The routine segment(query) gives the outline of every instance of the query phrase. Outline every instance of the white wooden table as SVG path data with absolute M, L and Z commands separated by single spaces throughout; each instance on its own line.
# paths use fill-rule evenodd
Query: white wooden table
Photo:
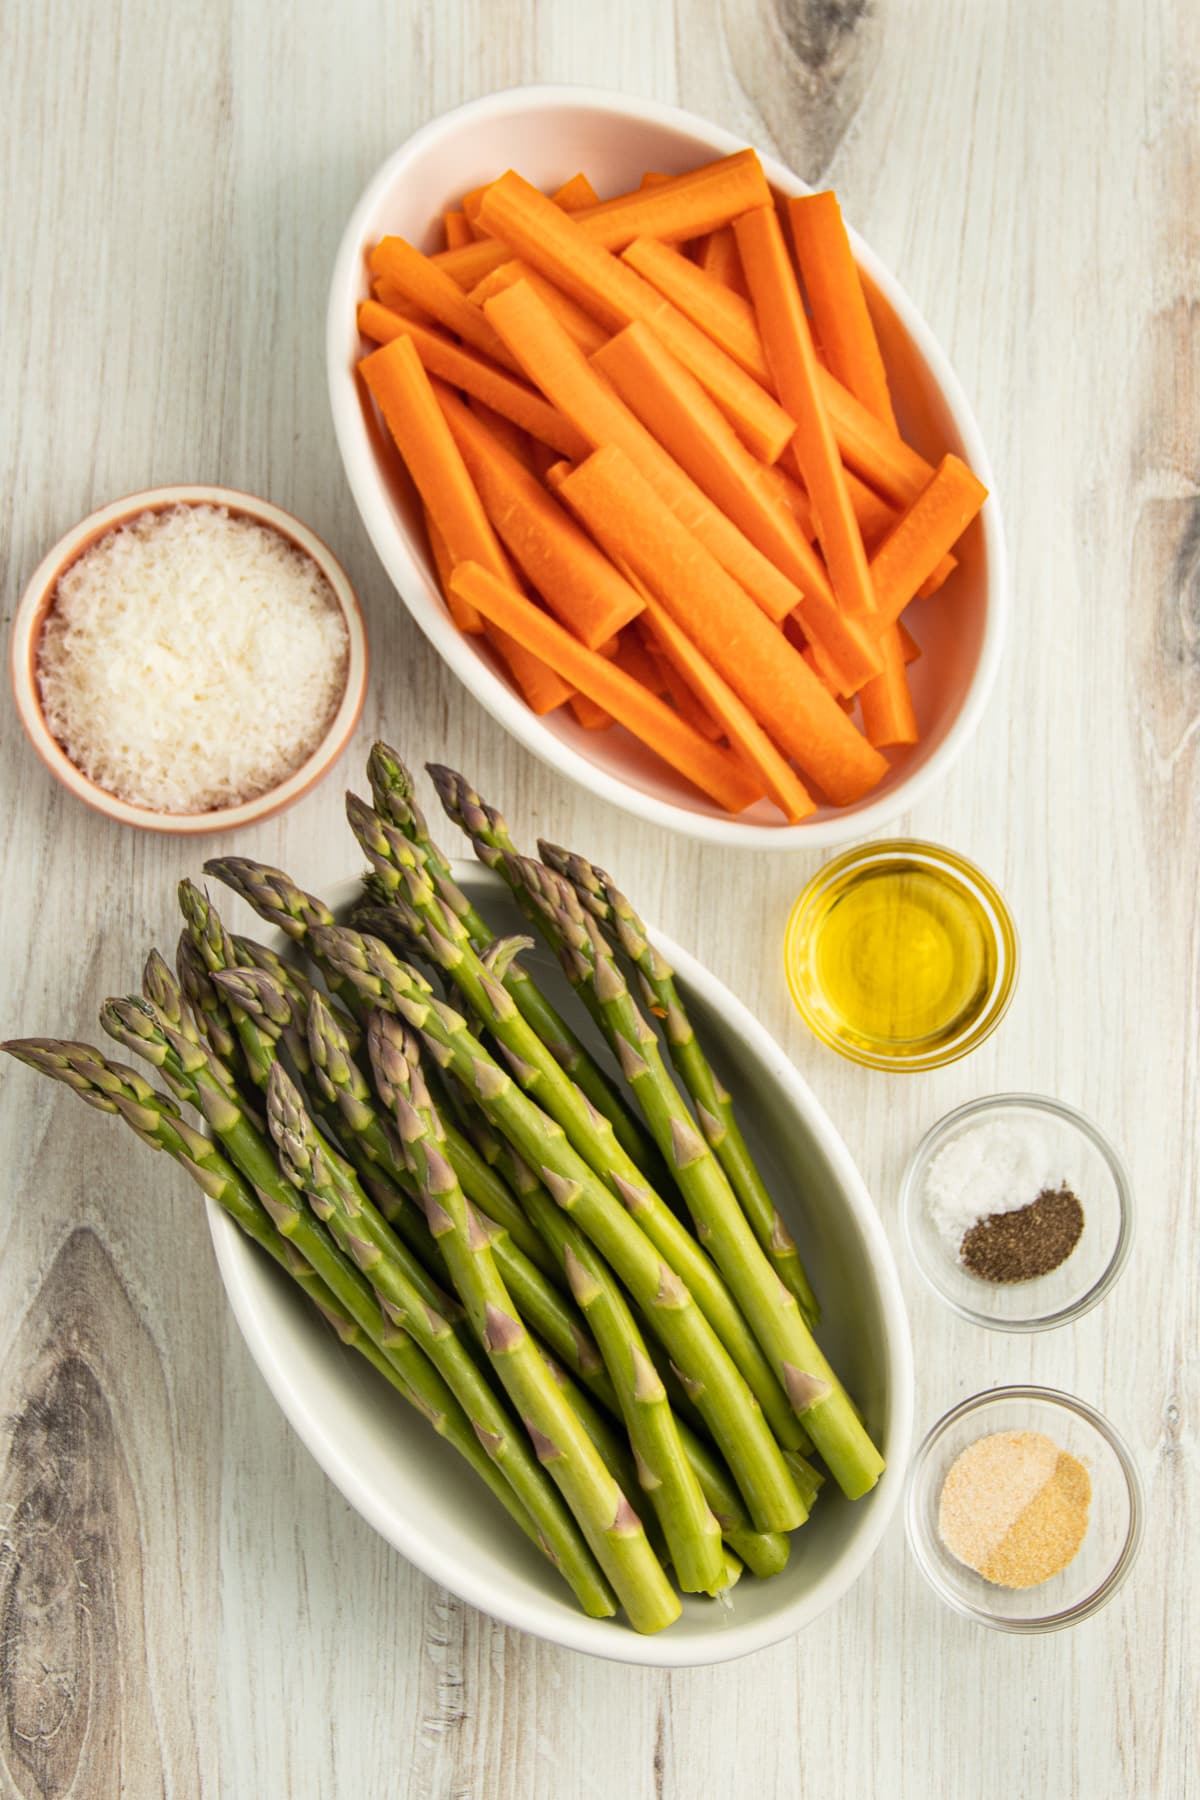
M 1177 1797 L 1196 1792 L 1198 1453 L 1196 1150 L 1200 701 L 1200 370 L 1197 353 L 1200 12 L 1186 1 L 675 0 L 296 3 L 9 0 L 0 23 L 4 217 L 1 403 L 6 615 L 45 546 L 91 506 L 135 488 L 185 477 L 256 489 L 304 516 L 342 554 L 365 600 L 374 650 L 372 693 L 346 776 L 381 728 L 416 762 L 435 754 L 477 774 L 527 840 L 541 830 L 590 850 L 758 1011 L 820 1093 L 858 1158 L 901 1259 L 918 1352 L 918 1429 L 966 1393 L 1010 1379 L 1059 1384 L 1106 1409 L 1138 1450 L 1149 1522 L 1140 1568 L 1114 1605 L 1074 1633 L 1024 1641 L 982 1632 L 942 1610 L 908 1559 L 898 1523 L 855 1590 L 809 1634 L 739 1664 L 672 1676 L 586 1661 L 503 1629 L 432 1586 L 354 1517 L 283 1424 L 225 1311 L 201 1216 L 173 1171 L 23 1069 L 4 1069 L 0 1377 L 0 1789 L 20 1796 L 479 1797 L 558 1800 L 757 1796 Z M 904 826 L 960 848 L 998 878 L 1022 925 L 1025 971 L 1010 1019 L 980 1054 L 938 1075 L 890 1078 L 842 1064 L 809 1039 L 790 1008 L 779 963 L 782 923 L 814 855 L 734 857 L 655 834 L 558 781 L 505 738 L 440 666 L 389 589 L 352 511 L 328 419 L 321 348 L 324 286 L 347 209 L 383 155 L 433 113 L 491 88 L 533 78 L 605 84 L 692 106 L 839 190 L 846 211 L 912 292 L 955 362 L 990 444 L 1009 527 L 1015 608 L 1011 650 L 980 742 Z M 1012 1086 L 1054 1093 L 1087 1109 L 1125 1149 L 1141 1207 L 1135 1255 L 1120 1291 L 1076 1328 L 1026 1340 L 972 1331 L 924 1293 L 898 1242 L 895 1189 L 914 1139 L 953 1103 Z M 225 848 L 279 861 L 316 888 L 354 866 L 336 778 L 292 813 L 229 842 L 188 848 L 111 829 L 55 789 L 4 708 L 2 1029 L 90 1036 L 99 999 L 131 984 L 143 944 L 175 934 L 174 881 Z

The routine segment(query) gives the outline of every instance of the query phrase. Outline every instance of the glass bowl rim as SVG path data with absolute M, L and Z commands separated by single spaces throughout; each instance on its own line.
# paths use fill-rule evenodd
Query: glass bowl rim
M 800 1017 L 819 1042 L 856 1064 L 898 1074 L 926 1072 L 951 1065 L 980 1047 L 1002 1023 L 1013 1001 L 1019 980 L 1021 957 L 1019 933 L 1011 909 L 990 876 L 962 853 L 931 841 L 912 837 L 893 837 L 856 845 L 820 866 L 800 890 L 790 910 L 784 933 L 784 968 L 789 992 Z M 994 938 L 1004 957 L 977 1023 L 943 1049 L 892 1057 L 861 1050 L 830 1032 L 816 1016 L 795 971 L 793 947 L 799 935 L 802 919 L 832 880 L 857 864 L 866 865 L 898 852 L 914 853 L 974 889 L 987 905 L 995 921 Z
M 1056 1389 L 1028 1384 L 1015 1384 L 982 1391 L 959 1402 L 936 1421 L 915 1450 L 906 1477 L 903 1507 L 908 1549 L 929 1586 L 948 1607 L 965 1617 L 988 1628 L 1015 1635 L 1034 1635 L 1060 1630 L 1094 1616 L 1113 1598 L 1127 1578 L 1138 1555 L 1144 1531 L 1144 1490 L 1137 1464 L 1123 1437 L 1105 1416 L 1084 1400 Z M 1098 1586 L 1071 1607 L 1030 1619 L 1008 1619 L 982 1606 L 976 1606 L 951 1589 L 938 1566 L 926 1553 L 915 1523 L 919 1479 L 935 1445 L 958 1421 L 995 1403 L 1025 1400 L 1072 1412 L 1103 1439 L 1117 1459 L 1124 1481 L 1130 1514 L 1125 1539 L 1115 1563 Z
M 903 1234 L 910 1259 L 928 1288 L 956 1315 L 985 1329 L 1021 1334 L 1055 1329 L 1078 1320 L 1100 1303 L 1122 1275 L 1132 1249 L 1134 1222 L 1132 1186 L 1122 1158 L 1104 1132 L 1080 1109 L 1049 1096 L 1013 1091 L 979 1097 L 947 1112 L 925 1132 L 908 1159 L 900 1184 L 898 1202 Z M 1077 1298 L 1054 1312 L 1014 1319 L 998 1317 L 965 1304 L 946 1291 L 919 1250 L 915 1222 L 918 1172 L 926 1166 L 936 1145 L 956 1125 L 974 1115 L 1023 1107 L 1048 1113 L 1068 1123 L 1089 1140 L 1107 1164 L 1117 1193 L 1119 1225 L 1114 1249 L 1096 1280 Z

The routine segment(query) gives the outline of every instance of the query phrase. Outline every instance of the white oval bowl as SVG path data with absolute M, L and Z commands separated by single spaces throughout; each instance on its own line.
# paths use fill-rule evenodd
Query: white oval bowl
M 348 1502 L 398 1551 L 461 1599 L 507 1623 L 569 1648 L 619 1661 L 663 1667 L 686 1667 L 728 1660 L 771 1645 L 810 1624 L 841 1596 L 866 1566 L 901 1498 L 913 1415 L 913 1363 L 907 1316 L 891 1251 L 869 1195 L 848 1150 L 810 1089 L 780 1049 L 736 997 L 682 949 L 657 932 L 653 939 L 673 964 L 717 1071 L 737 1095 L 747 1140 L 800 1246 L 824 1308 L 823 1344 L 860 1405 L 889 1465 L 876 1488 L 858 1503 L 848 1503 L 827 1483 L 809 1522 L 794 1537 L 789 1567 L 765 1583 L 743 1574 L 728 1606 L 688 1597 L 680 1621 L 656 1637 L 639 1636 L 622 1621 L 584 1617 L 566 1587 L 447 1444 L 326 1329 L 297 1290 L 211 1202 L 209 1221 L 221 1275 L 248 1348 L 289 1421 Z M 501 933 L 523 929 L 516 906 L 498 878 L 474 864 L 460 863 L 454 877 Z M 575 1017 L 568 991 L 550 954 L 540 949 L 529 957 L 544 984 Z M 347 910 L 362 890 L 347 882 L 327 895 L 331 905 Z
M 979 723 L 1001 657 L 1007 607 L 1007 578 L 1002 523 L 990 465 L 974 416 L 949 362 L 908 295 L 869 248 L 851 232 L 855 253 L 868 284 L 902 429 L 916 448 L 933 457 L 952 449 L 971 466 L 992 494 L 956 552 L 960 566 L 937 595 L 912 605 L 905 616 L 923 651 L 908 673 L 922 737 L 917 747 L 892 754 L 892 770 L 872 793 L 848 809 L 823 808 L 799 825 L 789 826 L 766 800 L 734 818 L 700 795 L 625 731 L 585 732 L 564 707 L 543 718 L 534 715 L 478 642 L 457 632 L 441 598 L 413 491 L 354 373 L 364 347 L 356 328 L 356 304 L 370 292 L 365 254 L 389 231 L 433 249 L 435 221 L 467 191 L 511 166 L 546 188 L 583 169 L 603 195 L 634 188 L 646 169 L 675 173 L 744 147 L 738 137 L 680 109 L 600 90 L 551 86 L 508 89 L 447 112 L 413 135 L 379 168 L 350 216 L 334 265 L 326 328 L 328 375 L 336 435 L 352 493 L 376 551 L 413 618 L 469 690 L 526 748 L 588 790 L 654 824 L 717 843 L 778 849 L 830 847 L 861 839 L 906 811 L 949 770 Z M 809 191 L 782 163 L 762 158 L 773 189 L 787 195 Z

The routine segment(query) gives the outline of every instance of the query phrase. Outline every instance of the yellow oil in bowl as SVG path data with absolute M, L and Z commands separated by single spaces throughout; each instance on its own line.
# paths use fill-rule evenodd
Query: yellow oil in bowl
M 793 998 L 809 1025 L 823 1041 L 857 1061 L 884 1068 L 931 1068 L 967 1053 L 995 1028 L 1012 998 L 1018 959 L 1016 932 L 1003 901 L 988 879 L 962 857 L 930 845 L 895 840 L 854 850 L 824 867 L 798 898 L 787 929 L 786 967 Z

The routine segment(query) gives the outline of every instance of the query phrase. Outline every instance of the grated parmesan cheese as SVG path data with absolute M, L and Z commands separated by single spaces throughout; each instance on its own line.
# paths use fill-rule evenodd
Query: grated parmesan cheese
M 39 643 L 38 680 L 47 724 L 75 765 L 92 781 L 129 803 L 164 813 L 202 812 L 239 804 L 280 784 L 313 752 L 328 728 L 344 693 L 348 664 L 348 632 L 332 591 L 315 563 L 274 531 L 207 504 L 147 513 L 103 538 L 62 575 Z

